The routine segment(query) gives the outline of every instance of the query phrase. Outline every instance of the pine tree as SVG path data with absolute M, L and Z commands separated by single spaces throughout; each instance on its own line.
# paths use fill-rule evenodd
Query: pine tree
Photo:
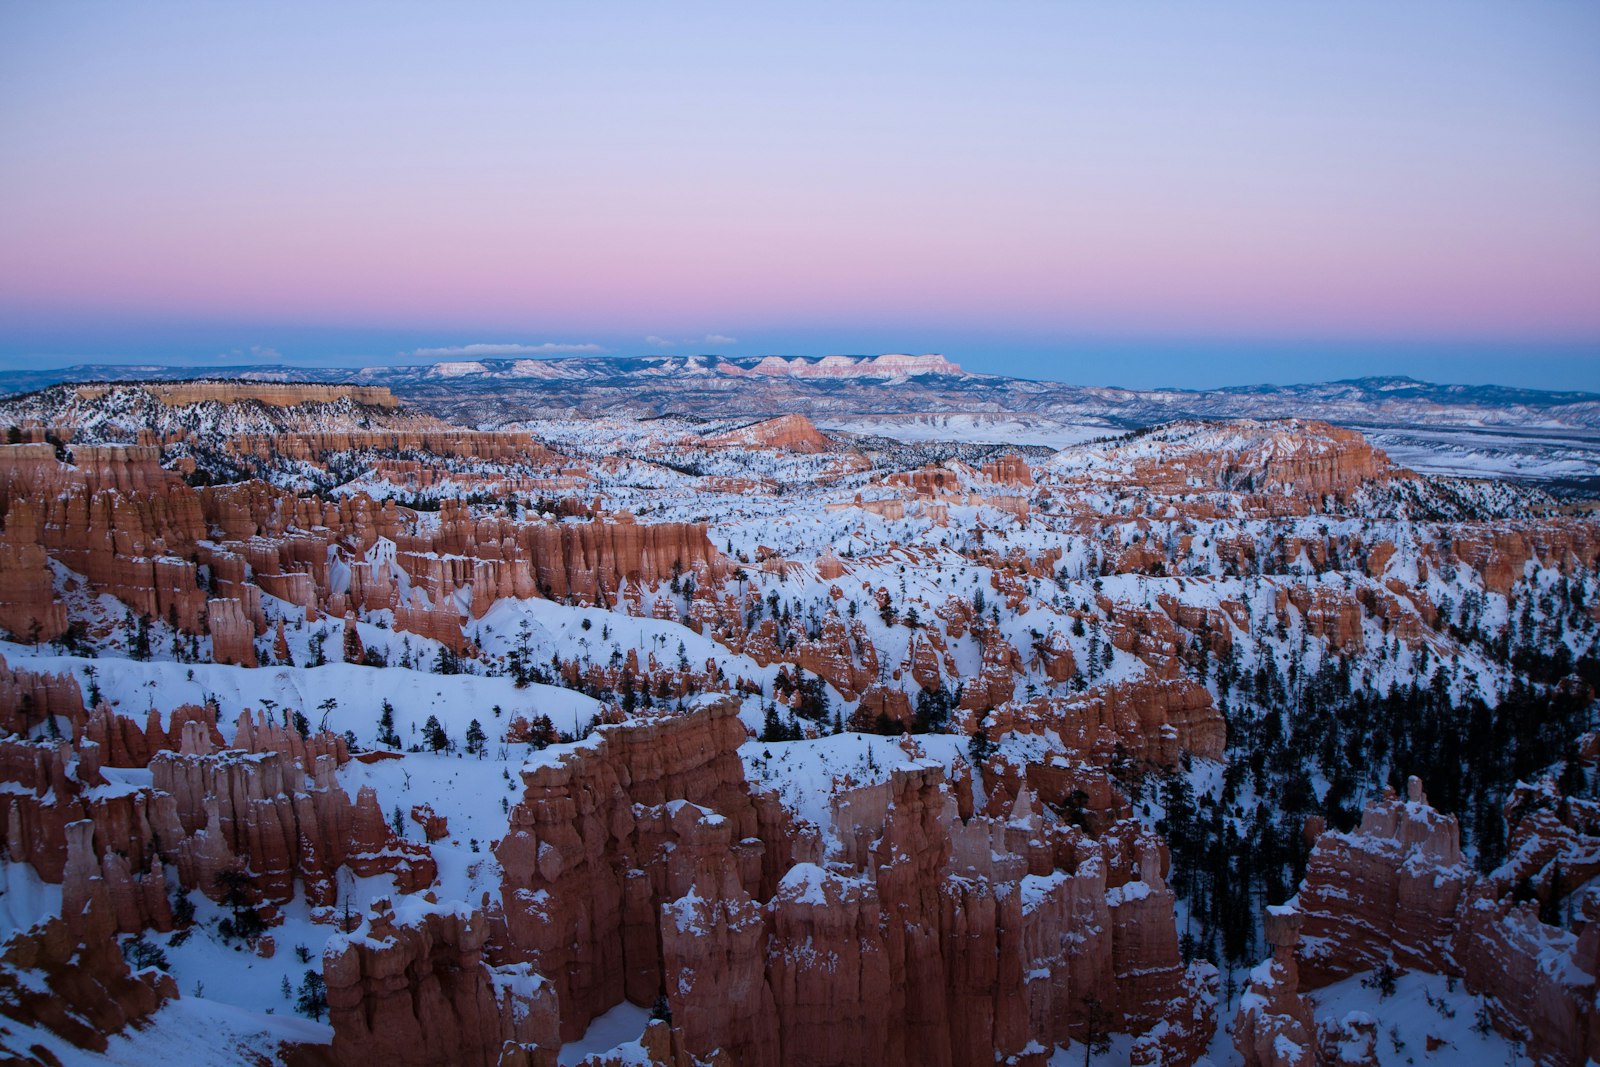
M 450 744 L 448 736 L 445 732 L 436 715 L 430 715 L 424 724 L 423 731 L 424 740 L 431 750 L 436 753 L 447 749 Z
M 395 728 L 395 711 L 390 701 L 385 699 L 382 704 L 377 736 L 378 743 L 393 749 L 399 749 L 401 745 L 401 740 Z
M 304 974 L 295 1006 L 297 1012 L 319 1022 L 327 1010 L 326 989 L 324 980 L 320 974 L 314 970 L 306 970 Z
M 779 718 L 775 704 L 768 704 L 765 709 L 763 719 L 763 725 L 759 740 L 765 742 L 779 742 L 787 740 L 787 730 Z

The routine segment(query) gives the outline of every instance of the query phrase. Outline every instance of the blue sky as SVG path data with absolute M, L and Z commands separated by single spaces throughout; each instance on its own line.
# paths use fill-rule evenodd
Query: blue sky
M 1435 380 L 1600 389 L 1600 3 L 1448 0 L 1296 6 L 1241 0 L 1189 6 L 1060 2 L 808 4 L 193 4 L 0 4 L 0 367 L 81 361 L 384 362 L 478 344 L 568 347 L 624 355 L 702 350 L 734 355 L 937 350 L 976 370 L 1104 384 L 1198 386 L 1404 373 Z

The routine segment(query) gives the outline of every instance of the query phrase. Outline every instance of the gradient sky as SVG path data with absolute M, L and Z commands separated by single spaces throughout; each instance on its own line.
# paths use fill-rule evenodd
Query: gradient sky
M 0 3 L 0 367 L 83 360 L 381 362 L 478 345 L 728 354 L 941 351 L 972 369 L 1102 384 L 1205 385 L 1402 372 L 1435 379 L 1600 389 L 1600 4 L 1585 0 L 1185 3 L 426 4 Z

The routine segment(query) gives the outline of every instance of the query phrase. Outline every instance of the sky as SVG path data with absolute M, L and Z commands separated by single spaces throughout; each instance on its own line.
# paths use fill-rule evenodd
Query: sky
M 492 349 L 519 355 L 941 352 L 972 370 L 1092 384 L 1208 386 L 1405 372 L 1424 379 L 1600 390 L 1600 5 L 1586 0 L 1366 0 L 1314 5 L 1244 2 L 761 3 L 139 4 L 0 0 L 0 370 L 91 360 L 196 364 L 417 362 Z

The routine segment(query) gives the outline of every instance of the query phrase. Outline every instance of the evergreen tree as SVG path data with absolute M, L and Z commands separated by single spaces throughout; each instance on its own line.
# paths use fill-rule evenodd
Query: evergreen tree
M 445 750 L 450 746 L 450 741 L 436 715 L 430 715 L 423 726 L 423 736 L 425 744 L 435 753 Z
M 327 1011 L 326 989 L 324 979 L 317 971 L 308 969 L 304 973 L 295 1005 L 298 1013 L 318 1022 Z
M 395 711 L 390 701 L 386 698 L 382 703 L 377 735 L 377 742 L 391 749 L 399 749 L 401 745 L 401 739 L 395 728 Z

